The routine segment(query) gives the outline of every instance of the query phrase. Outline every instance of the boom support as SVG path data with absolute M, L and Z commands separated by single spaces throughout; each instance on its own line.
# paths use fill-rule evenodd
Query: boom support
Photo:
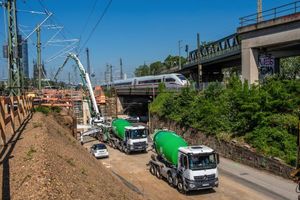
M 95 97 L 91 83 L 89 75 L 85 70 L 85 69 L 82 64 L 77 55 L 73 53 L 69 53 L 68 57 L 66 59 L 61 67 L 59 68 L 54 77 L 54 80 L 57 81 L 57 77 L 59 73 L 63 68 L 71 57 L 74 61 L 75 61 L 80 72 L 80 74 L 82 78 L 83 83 L 88 89 L 88 93 L 89 91 L 90 98 L 92 102 L 93 108 L 96 115 L 96 117 L 101 117 L 96 101 Z

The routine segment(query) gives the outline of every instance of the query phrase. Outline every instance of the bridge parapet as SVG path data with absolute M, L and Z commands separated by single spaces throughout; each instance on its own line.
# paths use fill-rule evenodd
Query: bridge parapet
M 240 40 L 237 34 L 233 34 L 231 35 L 214 42 L 200 46 L 200 50 L 198 52 L 198 49 L 194 50 L 189 53 L 189 57 L 188 62 L 183 68 L 188 67 L 197 64 L 199 61 L 199 55 L 200 57 L 200 63 L 203 64 L 209 62 L 236 54 L 240 52 L 241 48 L 240 44 Z
M 243 17 L 240 18 L 240 25 L 241 27 L 253 25 L 262 22 L 272 20 L 285 16 L 295 14 L 299 12 L 300 12 L 300 1 L 298 0 L 297 1 L 277 7 L 267 10 L 264 11 L 260 13 L 257 13 L 253 14 Z

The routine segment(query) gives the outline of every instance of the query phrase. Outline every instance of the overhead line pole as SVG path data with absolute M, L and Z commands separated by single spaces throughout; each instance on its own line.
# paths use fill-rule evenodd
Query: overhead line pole
M 262 11 L 262 0 L 257 0 L 257 22 L 261 22 L 263 20 Z
M 120 79 L 123 80 L 123 69 L 122 58 L 120 58 Z
M 37 60 L 38 76 L 38 90 L 40 91 L 42 87 L 41 82 L 41 69 L 42 65 L 41 60 L 41 40 L 40 35 L 41 31 L 40 26 L 36 29 L 37 35 Z
M 198 65 L 198 84 L 199 90 L 202 90 L 203 88 L 203 81 L 202 66 L 200 58 L 201 57 L 200 44 L 200 35 L 201 34 L 197 33 L 197 49 Z
M 86 49 L 87 63 L 87 71 L 90 76 L 91 76 L 91 72 L 90 63 L 89 53 L 89 49 L 87 47 Z
M 17 21 L 16 0 L 7 0 L 5 6 L 7 10 L 8 28 L 8 45 L 7 49 L 8 67 L 8 84 L 9 94 L 12 96 L 17 96 L 21 94 L 21 79 L 20 75 L 21 71 L 20 66 L 20 59 L 18 54 L 19 50 L 18 35 Z
M 180 40 L 178 41 L 179 51 L 179 69 L 180 71 L 182 67 L 181 64 L 181 44 L 182 40 Z

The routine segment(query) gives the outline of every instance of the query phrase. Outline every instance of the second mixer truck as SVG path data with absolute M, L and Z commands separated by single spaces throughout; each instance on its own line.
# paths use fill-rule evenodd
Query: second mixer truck
M 102 126 L 102 140 L 109 142 L 112 147 L 117 148 L 122 151 L 128 154 L 131 152 L 135 152 L 137 151 L 144 152 L 147 150 L 148 144 L 148 131 L 145 126 L 137 125 L 136 126 L 127 121 L 128 120 L 117 118 L 119 119 L 114 119 L 111 124 L 111 126 L 105 126 L 107 127 Z
M 174 132 L 165 130 L 160 130 L 155 133 L 153 140 L 153 146 L 156 152 L 156 155 L 152 155 L 148 165 L 150 166 L 150 172 L 158 178 L 165 177 L 170 185 L 177 188 L 179 192 L 184 193 L 194 190 L 207 189 L 217 187 L 219 183 L 217 166 L 219 162 L 219 156 L 214 150 L 204 145 L 192 146 L 188 146 L 186 141 Z

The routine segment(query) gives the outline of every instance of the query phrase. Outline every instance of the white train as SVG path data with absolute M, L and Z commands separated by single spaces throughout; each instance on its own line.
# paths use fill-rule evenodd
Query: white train
M 189 85 L 189 83 L 187 79 L 181 74 L 177 74 L 173 73 L 174 74 L 167 74 L 151 76 L 137 77 L 124 80 L 120 80 L 114 81 L 111 85 L 117 88 L 135 87 L 136 88 L 150 88 L 148 87 L 154 88 L 158 87 L 160 83 L 164 83 L 167 89 L 168 88 L 180 88 Z M 106 84 L 102 86 L 107 86 L 107 84 Z

